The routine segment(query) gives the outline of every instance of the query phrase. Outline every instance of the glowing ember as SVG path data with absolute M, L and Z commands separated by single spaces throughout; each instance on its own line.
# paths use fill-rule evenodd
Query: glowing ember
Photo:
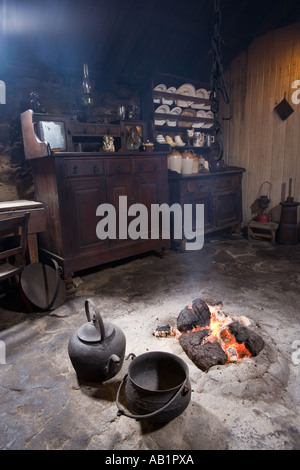
M 251 323 L 248 318 L 242 316 L 237 318 L 232 318 L 226 315 L 222 311 L 222 303 L 215 305 L 210 305 L 204 300 L 198 298 L 193 301 L 192 306 L 187 305 L 178 315 L 176 327 L 164 326 L 157 329 L 153 334 L 158 337 L 172 336 L 176 338 L 189 358 L 193 361 L 196 366 L 205 372 L 215 365 L 223 365 L 230 362 L 236 362 L 246 357 L 257 356 L 264 346 L 264 342 L 259 334 L 249 327 Z
M 237 342 L 234 336 L 227 327 L 229 325 L 233 322 L 232 318 L 223 314 L 219 305 L 215 306 L 208 305 L 211 315 L 210 326 L 193 328 L 193 329 L 186 332 L 180 332 L 177 327 L 171 327 L 170 332 L 177 340 L 183 334 L 187 334 L 203 330 L 211 330 L 211 334 L 204 339 L 204 343 L 209 342 L 214 343 L 212 342 L 218 341 L 228 357 L 228 362 L 232 362 L 245 357 L 251 357 L 252 355 L 243 343 L 241 344 Z M 192 308 L 189 305 L 188 308 Z

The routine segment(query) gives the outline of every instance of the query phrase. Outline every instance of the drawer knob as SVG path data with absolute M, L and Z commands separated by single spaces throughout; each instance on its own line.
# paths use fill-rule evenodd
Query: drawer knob
M 139 163 L 138 168 L 141 172 L 142 171 L 144 167 L 143 164 L 144 163 Z
M 93 173 L 95 174 L 99 173 L 99 168 L 95 165 L 93 168 Z
M 120 164 L 117 168 L 117 170 L 119 173 L 123 171 L 123 168 Z
M 158 170 L 158 163 L 154 163 L 153 168 L 155 169 L 153 170 Z
M 73 167 L 73 172 L 74 174 L 78 174 L 78 167 L 76 166 Z

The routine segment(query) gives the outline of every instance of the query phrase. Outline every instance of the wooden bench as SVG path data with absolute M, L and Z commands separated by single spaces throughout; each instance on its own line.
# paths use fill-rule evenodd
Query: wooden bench
M 270 239 L 272 243 L 275 243 L 276 231 L 279 225 L 280 224 L 278 224 L 274 222 L 258 222 L 254 220 L 249 221 L 246 224 L 248 232 L 247 234 L 249 240 L 251 238 L 250 237 L 255 239 L 262 238 Z

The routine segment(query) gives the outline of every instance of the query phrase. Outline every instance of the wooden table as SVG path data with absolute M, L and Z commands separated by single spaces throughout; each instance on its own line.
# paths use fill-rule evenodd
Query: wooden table
M 40 202 L 25 200 L 16 200 L 12 201 L 6 201 L 0 202 L 0 220 L 24 215 L 28 211 L 30 214 L 28 228 L 28 248 L 30 263 L 36 263 L 39 261 L 38 252 L 37 233 L 42 232 L 46 230 L 46 218 L 44 205 Z

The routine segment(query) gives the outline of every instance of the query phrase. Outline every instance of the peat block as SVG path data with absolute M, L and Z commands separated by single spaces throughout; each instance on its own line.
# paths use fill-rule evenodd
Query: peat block
M 223 365 L 228 361 L 228 357 L 222 348 L 218 341 L 211 343 L 209 341 L 203 344 L 202 343 L 205 337 L 209 335 L 212 332 L 209 330 L 202 330 L 187 334 L 180 335 L 179 341 L 183 349 L 187 355 L 197 367 L 203 371 L 207 371 L 211 367 L 218 364 Z
M 206 303 L 206 302 L 201 299 L 194 299 L 192 306 L 186 306 L 180 313 L 177 319 L 177 327 L 179 331 L 184 332 L 191 330 L 197 327 L 202 327 L 209 326 L 211 316 L 209 308 Z
M 260 335 L 253 331 L 249 328 L 244 326 L 238 321 L 234 321 L 227 326 L 229 330 L 234 336 L 238 344 L 244 343 L 246 348 L 248 349 L 253 356 L 257 356 L 264 346 L 264 342 Z

